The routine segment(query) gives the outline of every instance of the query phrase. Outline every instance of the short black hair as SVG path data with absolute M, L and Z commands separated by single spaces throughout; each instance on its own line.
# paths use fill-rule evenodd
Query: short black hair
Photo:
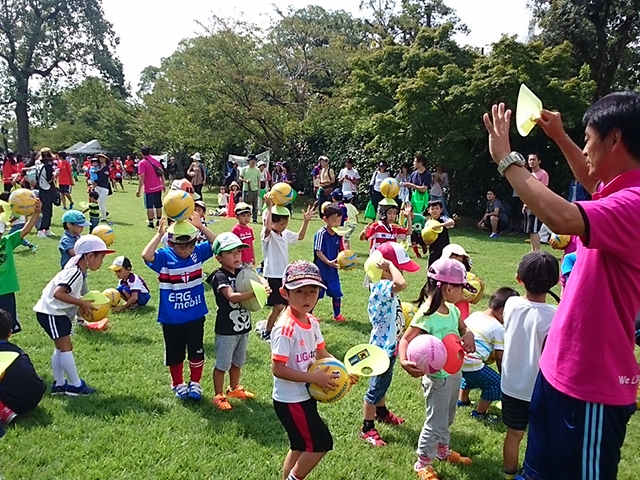
M 442 210 L 443 206 L 442 201 L 438 200 L 430 200 L 427 206 L 428 208 L 437 206 L 441 208 Z
M 289 219 L 291 217 L 288 215 L 286 215 L 272 214 L 271 217 L 273 223 L 279 222 L 285 219 Z
M 88 195 L 90 199 L 98 200 L 99 198 L 99 194 L 95 190 L 91 190 Z
M 58 151 L 58 156 L 61 158 L 66 158 L 67 155 L 65 151 L 60 151 L 59 153 Z
M 335 215 L 339 215 L 342 216 L 342 210 L 338 205 L 334 204 L 329 204 L 324 208 L 323 217 L 328 218 Z
M 503 309 L 508 298 L 515 296 L 519 296 L 519 293 L 511 287 L 501 287 L 495 291 L 489 300 L 489 308 L 495 311 Z
M 488 188 L 487 191 L 487 193 L 491 192 L 493 195 L 497 197 L 496 190 L 492 188 Z
M 10 313 L 5 310 L 0 309 L 0 340 L 6 340 L 10 335 L 12 331 L 13 323 L 13 319 Z
M 1 192 L 0 195 L 0 200 L 5 202 L 9 202 L 10 192 Z
M 144 156 L 146 156 L 150 155 L 151 151 L 151 148 L 148 146 L 143 146 L 141 149 L 141 154 Z
M 423 154 L 425 153 L 419 153 L 414 156 L 415 160 L 422 164 L 422 165 L 426 167 L 427 163 L 426 156 Z

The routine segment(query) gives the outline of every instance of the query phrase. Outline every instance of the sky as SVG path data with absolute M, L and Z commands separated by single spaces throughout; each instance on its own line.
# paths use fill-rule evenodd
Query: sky
M 175 50 L 182 39 L 202 34 L 204 29 L 198 23 L 207 25 L 213 14 L 226 18 L 235 18 L 265 26 L 269 24 L 274 11 L 274 5 L 285 11 L 290 5 L 298 9 L 310 4 L 320 5 L 327 10 L 343 9 L 355 16 L 363 16 L 359 9 L 360 0 L 245 0 L 238 2 L 231 0 L 182 0 L 175 2 L 152 0 L 102 0 L 106 18 L 113 24 L 116 35 L 121 39 L 116 53 L 124 65 L 124 73 L 134 92 L 137 90 L 140 72 L 149 65 L 159 66 L 162 58 L 170 56 Z M 460 43 L 480 47 L 488 45 L 500 39 L 502 34 L 516 35 L 523 40 L 527 35 L 529 16 L 525 0 L 445 0 L 446 4 L 456 10 L 459 17 L 471 30 L 469 35 L 456 38 Z

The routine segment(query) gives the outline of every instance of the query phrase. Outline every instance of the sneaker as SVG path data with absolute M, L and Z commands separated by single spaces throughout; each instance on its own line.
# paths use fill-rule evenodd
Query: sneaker
M 264 329 L 261 333 L 261 339 L 269 343 L 271 342 L 270 333 L 272 332 L 268 332 L 265 330 Z
M 190 382 L 188 386 L 188 396 L 189 398 L 197 401 L 201 400 L 202 396 L 202 388 L 199 382 Z
M 439 480 L 439 478 L 436 473 L 432 466 L 428 466 L 426 467 L 415 471 L 417 475 L 420 480 Z M 414 468 L 415 470 L 415 465 Z
M 45 235 L 48 237 L 57 237 L 57 235 L 49 229 L 45 231 Z
M 172 387 L 172 389 L 178 399 L 183 400 L 189 398 L 189 391 L 186 384 L 182 383 Z
M 229 410 L 233 408 L 225 395 L 221 393 L 222 394 L 218 394 L 213 398 L 212 403 L 219 409 L 224 411 Z
M 481 414 L 475 410 L 474 409 L 471 413 L 471 417 L 475 419 L 485 421 L 485 422 L 494 424 L 499 423 L 499 420 L 497 416 L 493 415 L 492 415 L 487 412 Z
M 255 323 L 255 331 L 259 334 L 261 334 L 266 328 L 267 320 L 261 320 Z
M 228 397 L 240 399 L 253 399 L 255 396 L 255 394 L 246 390 L 243 386 L 239 385 L 234 389 L 228 388 L 226 392 L 226 396 Z
M 467 407 L 471 406 L 471 401 L 469 400 L 465 402 L 466 401 L 457 400 L 457 407 Z
M 30 251 L 30 252 L 35 253 L 37 251 L 38 247 L 38 245 L 34 244 L 30 244 L 28 247 Z
M 69 208 L 69 210 L 72 210 L 74 207 L 74 203 L 70 203 Z
M 386 444 L 381 438 L 377 430 L 374 428 L 365 432 L 360 431 L 359 437 L 367 442 L 373 446 L 377 447 L 386 446 Z
M 96 390 L 93 388 L 88 386 L 84 380 L 81 380 L 80 386 L 75 386 L 67 384 L 65 392 L 66 396 L 71 396 L 90 395 L 96 393 Z
M 404 423 L 406 421 L 402 418 L 398 417 L 394 414 L 391 411 L 387 410 L 387 415 L 383 417 L 378 417 L 376 414 L 375 419 L 379 422 L 384 423 L 392 425 L 400 425 Z
M 490 238 L 498 238 L 499 236 L 499 234 L 497 233 L 491 233 L 489 237 Z
M 68 384 L 66 380 L 63 385 L 56 385 L 55 383 L 52 385 L 50 394 L 53 395 L 58 395 L 65 394 L 67 389 Z
M 469 457 L 464 457 L 458 452 L 450 450 L 448 455 L 443 458 L 436 456 L 437 460 L 443 461 L 454 464 L 458 464 L 466 466 L 471 465 L 472 461 Z
M 112 226 L 113 224 L 113 222 L 111 222 L 105 219 L 104 219 L 100 221 L 102 222 L 100 223 L 104 223 L 108 225 L 108 226 Z
M 333 317 L 333 320 L 340 323 L 344 323 L 347 321 L 343 315 L 341 314 L 338 315 Z
M 13 410 L 6 406 L 0 410 L 0 423 L 4 425 L 5 426 L 7 426 L 14 420 L 17 415 Z
M 37 237 L 40 238 L 47 238 L 47 236 L 44 230 L 41 230 L 37 232 Z
M 155 229 L 156 228 L 153 223 L 148 223 L 147 227 L 153 229 Z

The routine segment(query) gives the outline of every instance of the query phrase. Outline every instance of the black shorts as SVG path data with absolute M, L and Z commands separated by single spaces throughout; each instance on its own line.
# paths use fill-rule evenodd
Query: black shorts
M 539 220 L 535 215 L 529 213 L 525 213 L 525 233 L 538 233 L 542 224 Z
M 305 401 L 296 403 L 285 403 L 274 400 L 274 409 L 280 421 L 286 430 L 290 443 L 290 448 L 292 451 L 321 453 L 333 450 L 333 440 L 330 432 L 327 426 L 319 415 L 317 409 L 317 402 L 314 398 Z
M 165 366 L 177 365 L 181 363 L 185 360 L 185 348 L 187 352 L 187 358 L 191 361 L 201 361 L 205 359 L 203 342 L 205 317 L 200 318 L 186 323 L 178 324 L 162 324 L 163 333 L 165 344 Z
M 268 284 L 271 289 L 271 293 L 267 300 L 267 305 L 272 307 L 278 305 L 288 305 L 288 301 L 284 299 L 280 293 L 280 289 L 282 286 L 282 278 L 267 278 Z
M 530 402 L 514 398 L 502 392 L 502 421 L 510 429 L 521 431 L 525 431 L 529 422 L 529 416 Z
M 62 315 L 52 315 L 36 312 L 37 319 L 39 323 L 45 331 L 53 340 L 65 337 L 70 335 L 72 330 L 72 322 L 69 317 Z
M 21 326 L 18 320 L 16 301 L 14 293 L 7 293 L 9 294 L 0 295 L 0 309 L 7 311 L 11 315 L 13 324 L 12 326 L 13 334 L 21 332 Z
M 151 193 L 144 193 L 145 205 L 145 209 L 162 209 L 162 191 Z
M 65 193 L 70 194 L 71 192 L 71 186 L 69 185 L 59 185 L 59 192 L 61 193 Z
M 501 232 L 507 229 L 509 226 L 508 222 L 502 219 L 498 219 L 498 232 Z M 492 226 L 491 223 L 490 218 L 487 218 L 483 221 L 485 226 L 488 230 L 492 230 Z

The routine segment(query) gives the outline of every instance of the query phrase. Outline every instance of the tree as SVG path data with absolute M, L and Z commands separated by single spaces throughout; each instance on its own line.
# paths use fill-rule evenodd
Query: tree
M 31 99 L 30 81 L 35 77 L 47 78 L 56 75 L 68 77 L 88 67 L 96 68 L 111 83 L 124 92 L 124 79 L 121 63 L 114 57 L 114 49 L 118 42 L 111 25 L 104 17 L 101 0 L 4 0 L 0 6 L 0 78 L 4 78 L 3 104 L 14 104 L 18 130 L 18 151 L 28 153 L 30 149 L 29 110 Z

